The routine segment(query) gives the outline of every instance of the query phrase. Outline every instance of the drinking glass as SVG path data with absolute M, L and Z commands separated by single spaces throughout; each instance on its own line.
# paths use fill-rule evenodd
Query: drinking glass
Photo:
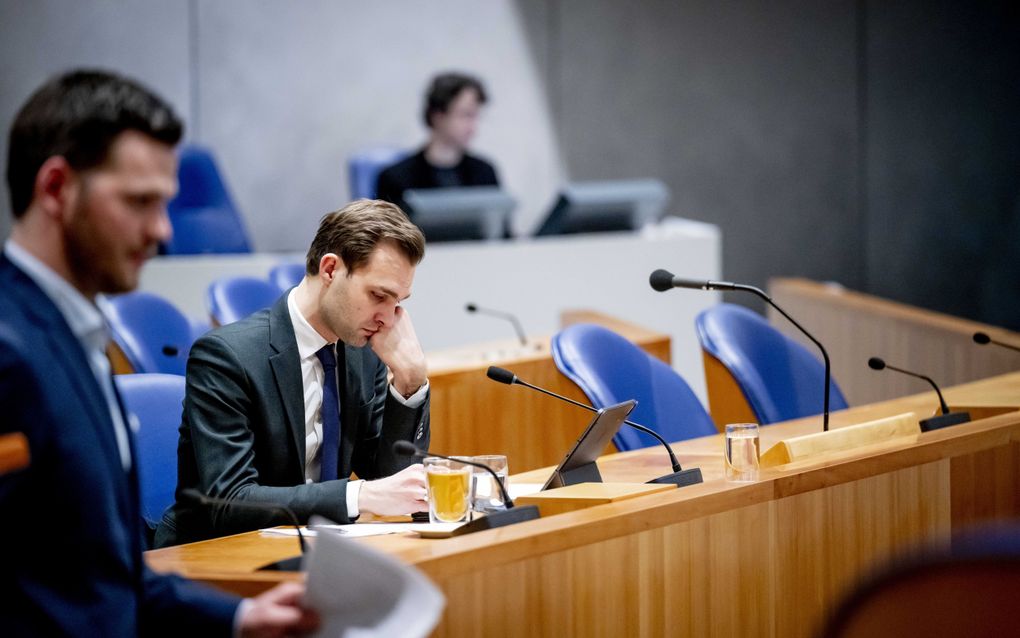
M 430 523 L 445 523 L 464 522 L 468 520 L 470 508 L 470 493 L 472 470 L 471 466 L 457 460 L 444 459 L 436 457 L 426 457 L 423 462 L 426 473 Z
M 491 474 L 480 468 L 474 467 L 472 477 L 472 510 L 481 513 L 485 513 L 507 509 L 499 486 Z M 507 488 L 508 465 L 506 455 L 482 455 L 472 457 L 472 461 L 488 467 L 494 471 L 503 487 Z
M 755 423 L 739 423 L 725 425 L 725 444 L 724 455 L 727 480 L 738 482 L 749 482 L 758 480 L 759 468 L 759 426 Z

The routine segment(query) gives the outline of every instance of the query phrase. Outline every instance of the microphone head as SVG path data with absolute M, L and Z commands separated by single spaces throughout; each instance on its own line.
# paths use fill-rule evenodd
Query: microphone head
M 501 383 L 511 385 L 517 382 L 517 378 L 515 374 L 508 370 L 494 366 L 490 366 L 487 371 L 488 378 Z
M 174 346 L 170 345 L 164 345 L 162 348 L 162 353 L 167 356 L 172 357 L 177 356 L 179 352 L 178 348 Z
M 886 364 L 883 359 L 876 357 L 871 357 L 868 361 L 869 367 L 875 370 L 881 370 L 885 368 Z
M 477 311 L 477 306 L 473 303 L 469 303 L 465 305 L 465 310 L 470 313 L 473 313 Z
M 673 283 L 674 275 L 671 273 L 663 269 L 657 269 L 649 276 L 649 283 L 654 290 L 662 292 L 669 290 L 673 287 Z
M 415 456 L 423 454 L 417 447 L 408 441 L 401 440 L 394 442 L 392 448 L 393 452 L 401 456 Z
M 990 343 L 991 339 L 986 333 L 978 331 L 973 334 L 973 339 L 975 343 L 983 345 Z

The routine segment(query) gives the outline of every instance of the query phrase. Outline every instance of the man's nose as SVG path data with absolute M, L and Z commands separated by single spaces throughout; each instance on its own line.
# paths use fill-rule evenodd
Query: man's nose
M 173 228 L 168 215 L 165 205 L 151 220 L 149 226 L 149 234 L 156 240 L 161 243 L 166 243 L 173 235 Z

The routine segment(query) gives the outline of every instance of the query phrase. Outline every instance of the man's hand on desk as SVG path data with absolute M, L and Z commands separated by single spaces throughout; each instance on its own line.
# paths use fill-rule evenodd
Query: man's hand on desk
M 402 307 L 396 306 L 393 323 L 383 327 L 370 338 L 369 343 L 372 350 L 393 374 L 393 385 L 402 396 L 408 397 L 424 385 L 427 378 L 426 360 L 409 315 Z
M 255 597 L 245 601 L 239 624 L 239 635 L 243 638 L 270 638 L 301 635 L 312 632 L 319 627 L 320 619 L 317 613 L 300 605 L 305 592 L 305 584 L 296 582 L 285 582 Z
M 427 509 L 427 496 L 424 467 L 420 464 L 410 466 L 391 476 L 373 481 L 366 481 L 361 485 L 358 500 L 358 507 L 361 512 L 368 512 L 381 515 L 402 515 Z

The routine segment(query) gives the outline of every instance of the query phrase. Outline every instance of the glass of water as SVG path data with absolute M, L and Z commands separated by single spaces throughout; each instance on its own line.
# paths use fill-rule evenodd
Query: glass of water
M 724 455 L 727 480 L 738 482 L 749 482 L 758 480 L 759 468 L 759 426 L 755 423 L 740 423 L 725 425 L 725 444 Z
M 490 473 L 480 468 L 474 467 L 472 474 L 472 511 L 484 513 L 506 509 L 506 505 L 502 496 L 502 492 Z M 497 475 L 504 488 L 508 488 L 508 467 L 506 455 L 481 455 L 472 457 L 472 461 L 488 467 Z

